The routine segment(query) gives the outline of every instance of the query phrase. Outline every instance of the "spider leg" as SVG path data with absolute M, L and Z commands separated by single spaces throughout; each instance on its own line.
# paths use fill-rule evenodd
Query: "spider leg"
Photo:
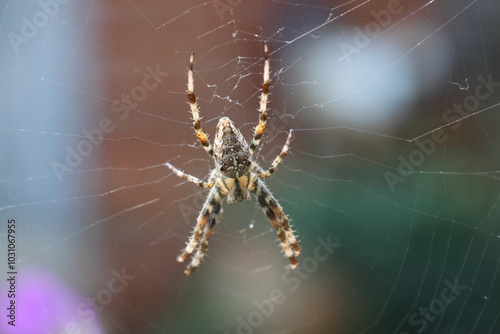
M 263 81 L 262 92 L 260 96 L 259 123 L 255 129 L 252 141 L 249 148 L 250 152 L 252 154 L 259 144 L 262 136 L 265 129 L 267 117 L 267 103 L 269 91 L 270 81 L 270 75 L 269 64 L 268 49 L 267 44 L 264 44 L 264 49 L 265 59 L 264 66 Z
M 271 223 L 277 231 L 281 244 L 281 246 L 286 256 L 289 260 L 291 269 L 294 269 L 299 264 L 296 258 L 299 254 L 301 249 L 291 229 L 289 221 L 282 208 L 262 180 L 255 176 L 254 173 L 253 187 L 252 191 L 254 192 L 262 209 Z
M 192 259 L 191 263 L 187 267 L 185 271 L 186 275 L 191 275 L 197 268 L 200 264 L 207 250 L 208 246 L 208 241 L 210 237 L 213 233 L 213 230 L 217 221 L 219 212 L 213 211 L 214 216 L 212 220 L 211 218 L 205 226 L 203 233 L 196 253 Z
M 214 186 L 215 182 L 214 174 L 215 170 L 210 176 L 208 182 L 206 182 L 197 178 L 178 169 L 167 162 L 167 163 L 164 164 L 178 176 L 184 180 L 191 182 L 198 185 L 199 186 L 205 188 L 211 188 Z
M 266 178 L 268 177 L 275 172 L 278 166 L 282 161 L 286 155 L 287 154 L 292 136 L 292 131 L 294 130 L 290 130 L 287 140 L 280 153 L 274 160 L 272 163 L 270 168 L 266 170 L 264 170 L 259 166 L 257 164 L 253 163 L 253 169 L 258 176 L 262 178 Z
M 225 194 L 218 186 L 212 188 L 197 219 L 197 225 L 196 225 L 192 235 L 189 240 L 186 247 L 177 259 L 180 263 L 191 257 L 196 249 L 196 253 L 192 259 L 185 272 L 187 275 L 191 275 L 200 264 L 208 247 L 208 240 L 213 233 L 213 229 L 221 212 L 222 199 Z
M 213 149 L 211 144 L 209 143 L 207 135 L 203 132 L 200 118 L 199 113 L 199 109 L 194 91 L 193 65 L 194 61 L 194 51 L 191 55 L 189 62 L 188 77 L 188 86 L 187 93 L 190 106 L 191 112 L 193 116 L 193 126 L 196 134 L 200 142 L 205 150 L 209 155 L 213 157 Z

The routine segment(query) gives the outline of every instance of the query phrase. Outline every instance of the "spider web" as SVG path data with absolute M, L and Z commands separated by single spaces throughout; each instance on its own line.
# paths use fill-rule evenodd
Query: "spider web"
M 9 297 L 8 255 L 2 256 L 2 333 L 260 333 L 497 333 L 500 328 L 500 288 L 498 282 L 500 239 L 499 131 L 500 73 L 498 66 L 498 2 L 484 0 L 448 1 L 373 0 L 317 1 L 230 0 L 169 2 L 149 1 L 72 2 L 46 0 L 26 2 L 5 1 L 0 17 L 1 49 L 1 102 L 0 247 L 6 255 L 11 235 L 16 234 L 15 297 Z M 263 64 L 263 41 L 269 44 L 272 77 L 268 124 L 256 158 L 265 169 L 279 152 L 290 129 L 295 131 L 288 156 L 267 183 L 291 219 L 303 249 L 296 271 L 286 269 L 286 258 L 279 252 L 276 233 L 254 201 L 224 205 L 223 218 L 210 241 L 210 251 L 196 274 L 187 278 L 176 258 L 190 234 L 207 192 L 180 180 L 164 166 L 167 161 L 198 178 L 206 177 L 214 164 L 194 137 L 185 93 L 188 56 L 195 50 L 195 87 L 205 132 L 212 138 L 219 117 L 226 116 L 234 120 L 248 140 L 257 121 Z M 16 303 L 16 327 L 9 325 L 6 308 L 13 299 Z M 15 219 L 15 234 L 6 226 Z

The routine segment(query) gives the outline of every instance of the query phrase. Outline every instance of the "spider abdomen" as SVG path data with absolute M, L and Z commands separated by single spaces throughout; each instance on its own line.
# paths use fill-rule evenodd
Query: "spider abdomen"
M 214 156 L 218 168 L 223 175 L 229 178 L 238 178 L 246 174 L 250 168 L 251 162 L 250 158 L 251 154 L 247 143 L 241 133 L 230 119 L 226 117 L 222 117 L 217 126 L 214 142 Z

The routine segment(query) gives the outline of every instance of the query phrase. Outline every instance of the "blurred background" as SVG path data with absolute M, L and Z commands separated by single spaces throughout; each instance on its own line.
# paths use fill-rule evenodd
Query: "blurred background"
M 2 312 L 0 332 L 31 334 L 107 333 L 497 333 L 500 329 L 500 288 L 498 279 L 500 242 L 500 135 L 499 2 L 486 0 L 442 1 L 377 0 L 314 1 L 226 0 L 204 1 L 4 1 L 0 6 L 0 152 L 0 268 L 0 300 Z M 176 258 L 192 231 L 208 192 L 178 178 L 165 167 L 166 162 L 203 179 L 215 165 L 194 137 L 186 94 L 187 66 L 190 53 L 195 51 L 195 89 L 203 118 L 203 128 L 212 140 L 219 117 L 230 117 L 249 140 L 258 120 L 258 104 L 262 81 L 264 41 L 270 49 L 271 91 L 266 132 L 254 159 L 266 169 L 280 151 L 291 128 L 295 131 L 288 156 L 267 183 L 291 220 L 302 247 L 298 270 L 289 271 L 275 232 L 255 200 L 223 206 L 223 216 L 212 237 L 207 257 L 194 275 L 187 278 Z M 7 251 L 11 235 L 16 235 L 15 297 L 11 297 Z M 15 327 L 9 324 L 7 306 L 16 301 Z M 15 219 L 15 233 L 7 229 Z

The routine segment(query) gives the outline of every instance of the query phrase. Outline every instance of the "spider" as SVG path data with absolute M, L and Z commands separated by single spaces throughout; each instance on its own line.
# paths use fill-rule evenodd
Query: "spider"
M 193 66 L 194 60 L 194 51 L 189 58 L 188 77 L 187 94 L 193 119 L 193 125 L 195 133 L 206 152 L 215 160 L 215 168 L 211 171 L 208 181 L 201 180 L 194 176 L 187 174 L 168 163 L 165 164 L 178 176 L 184 180 L 191 182 L 210 191 L 199 214 L 195 228 L 184 249 L 177 259 L 180 263 L 191 257 L 191 261 L 184 272 L 190 276 L 200 264 L 207 250 L 209 239 L 216 223 L 220 218 L 222 211 L 222 200 L 227 196 L 227 203 L 238 202 L 251 199 L 249 191 L 256 196 L 259 203 L 266 216 L 277 231 L 283 252 L 290 262 L 290 268 L 294 269 L 298 264 L 296 257 L 301 249 L 291 229 L 290 223 L 283 209 L 262 180 L 270 176 L 276 169 L 287 153 L 292 136 L 292 129 L 288 135 L 287 140 L 280 153 L 273 161 L 270 168 L 265 170 L 252 159 L 252 155 L 258 146 L 266 126 L 267 114 L 267 105 L 270 82 L 270 75 L 267 43 L 263 45 L 265 57 L 262 89 L 260 97 L 259 122 L 254 131 L 252 142 L 249 146 L 240 131 L 228 117 L 221 117 L 217 125 L 213 147 L 209 142 L 207 136 L 202 129 L 197 101 L 194 91 Z

